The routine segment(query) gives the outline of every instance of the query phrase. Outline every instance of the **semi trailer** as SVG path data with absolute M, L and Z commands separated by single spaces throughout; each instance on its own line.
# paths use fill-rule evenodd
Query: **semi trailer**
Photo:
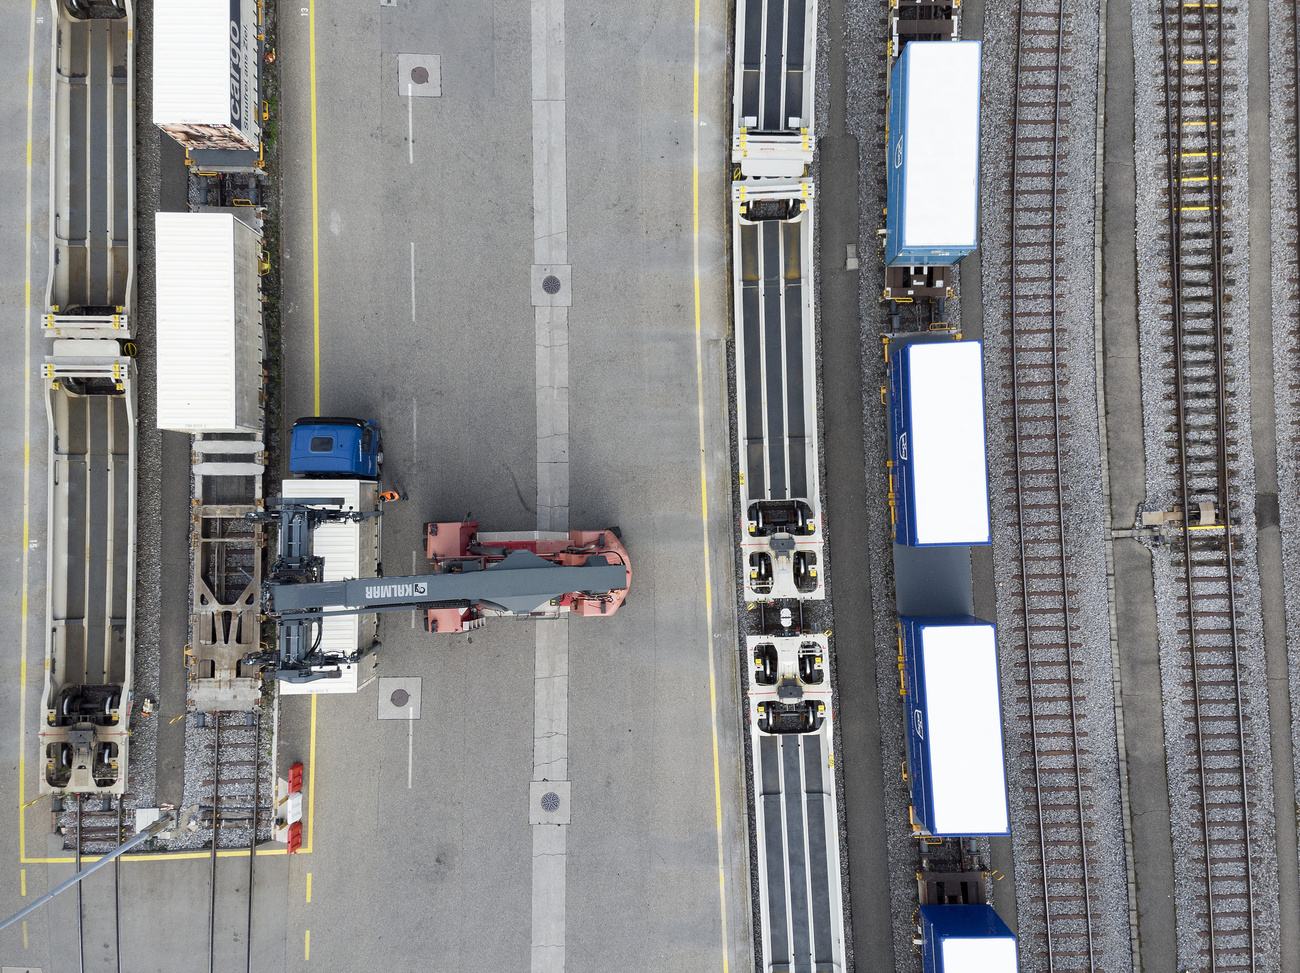
M 155 0 L 153 16 L 153 123 L 186 148 L 189 161 L 201 168 L 254 166 L 260 161 L 261 137 L 261 3 L 256 0 Z

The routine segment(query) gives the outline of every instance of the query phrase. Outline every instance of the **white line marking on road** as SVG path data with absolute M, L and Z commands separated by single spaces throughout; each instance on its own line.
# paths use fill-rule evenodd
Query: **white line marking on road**
M 412 456 L 414 466 L 418 470 L 418 399 L 413 395 L 412 402 L 413 449 Z
M 413 85 L 408 82 L 408 149 L 409 163 L 413 165 Z
M 413 779 L 413 728 L 414 724 L 413 709 L 413 705 L 408 708 L 408 789 L 412 789 Z
M 410 244 L 410 265 L 411 287 L 411 319 L 414 324 L 416 320 L 415 278 L 415 244 L 412 240 Z

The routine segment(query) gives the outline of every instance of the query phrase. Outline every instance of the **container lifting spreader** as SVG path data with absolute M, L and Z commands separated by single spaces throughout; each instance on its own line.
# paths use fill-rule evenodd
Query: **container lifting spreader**
M 263 589 L 264 614 L 280 623 L 277 648 L 247 661 L 274 667 L 276 679 L 293 684 L 343 676 L 344 667 L 379 647 L 378 641 L 343 652 L 328 652 L 321 642 L 326 623 L 332 619 L 390 611 L 422 611 L 429 632 L 452 633 L 474 629 L 490 616 L 553 618 L 570 613 L 585 616 L 612 615 L 624 603 L 630 579 L 630 562 L 615 528 L 597 531 L 481 533 L 475 521 L 425 524 L 426 553 L 431 563 L 430 573 L 404 577 L 323 581 L 324 559 L 313 551 L 315 529 L 333 523 L 357 523 L 382 516 L 380 511 L 345 509 L 343 498 L 330 495 L 330 481 L 317 481 L 320 497 L 279 498 L 248 518 L 277 522 L 278 553 Z

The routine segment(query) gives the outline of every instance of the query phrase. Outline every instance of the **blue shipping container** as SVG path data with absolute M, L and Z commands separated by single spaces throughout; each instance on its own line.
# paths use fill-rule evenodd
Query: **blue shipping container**
M 923 973 L 1017 973 L 1017 939 L 990 905 L 922 905 L 920 909 L 922 940 Z
M 900 544 L 921 547 L 991 544 L 985 440 L 982 342 L 942 340 L 895 345 L 890 353 L 889 409 L 895 516 L 895 541 Z
M 908 738 L 907 752 L 914 826 L 936 837 L 1010 834 L 1003 749 L 995 626 L 972 616 L 901 617 Z
M 886 265 L 890 266 L 953 265 L 976 248 L 978 205 L 980 79 L 981 42 L 977 41 L 908 42 L 891 70 L 889 96 L 889 137 L 887 175 Z

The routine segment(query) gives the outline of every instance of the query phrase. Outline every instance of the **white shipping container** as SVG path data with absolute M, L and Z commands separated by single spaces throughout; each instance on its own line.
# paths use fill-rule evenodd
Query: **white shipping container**
M 929 625 L 921 629 L 929 758 L 928 773 L 932 790 L 936 834 L 1004 834 L 1009 826 L 1003 756 L 999 682 L 994 628 L 990 625 Z
M 263 425 L 260 402 L 263 343 L 262 311 L 259 270 L 260 234 L 228 213 L 156 213 L 156 267 L 157 427 L 163 429 L 187 432 L 260 432 Z
M 153 15 L 153 121 L 181 144 L 210 149 L 259 150 L 261 137 L 258 3 L 254 0 L 155 0 Z
M 379 558 L 379 523 L 377 518 L 369 518 L 357 523 L 327 523 L 316 527 L 312 534 L 312 553 L 323 558 L 322 580 L 326 582 L 375 577 Z M 291 479 L 283 481 L 281 493 L 286 498 L 339 498 L 343 500 L 342 509 L 369 512 L 377 510 L 379 485 L 374 481 L 331 479 Z M 368 649 L 376 637 L 378 618 L 376 614 L 338 616 L 323 620 L 319 648 L 325 654 L 348 655 L 360 649 Z M 307 692 L 336 689 L 335 680 L 322 680 L 303 686 Z

